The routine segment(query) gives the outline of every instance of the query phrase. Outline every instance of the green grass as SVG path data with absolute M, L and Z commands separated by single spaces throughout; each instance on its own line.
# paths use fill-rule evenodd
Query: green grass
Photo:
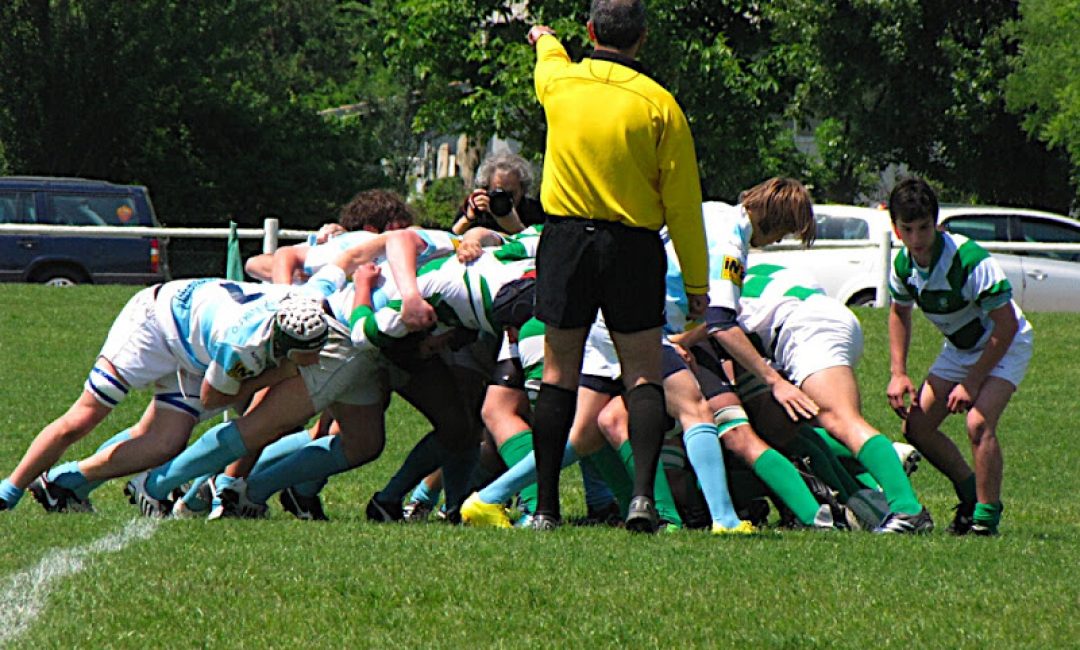
M 1035 313 L 1036 351 L 1028 377 L 999 425 L 1006 462 L 1005 516 L 1000 539 L 952 538 L 943 533 L 954 499 L 949 484 L 926 464 L 913 476 L 916 488 L 937 519 L 940 530 L 924 538 L 880 538 L 865 534 L 768 533 L 754 538 L 715 538 L 693 531 L 645 538 L 610 529 L 562 529 L 552 534 L 462 529 L 436 524 L 382 527 L 363 520 L 365 500 L 390 476 L 410 446 L 427 430 L 421 418 L 399 402 L 391 408 L 387 449 L 378 462 L 334 479 L 324 493 L 330 524 L 297 523 L 275 508 L 269 521 L 165 521 L 151 537 L 115 553 L 87 557 L 82 571 L 52 583 L 41 617 L 12 645 L 19 647 L 531 647 L 782 646 L 795 647 L 1074 647 L 1080 637 L 1080 510 L 1075 462 L 1080 456 L 1076 428 L 1080 316 Z M 111 321 L 134 288 L 87 287 L 59 290 L 36 286 L 0 285 L 0 476 L 9 473 L 36 432 L 73 402 Z M 29 495 L 15 512 L 0 514 L 0 593 L 9 588 L 12 575 L 30 568 L 52 552 L 81 545 L 123 529 L 135 515 L 115 483 L 95 492 L 98 515 L 45 515 Z M 888 368 L 884 312 L 861 309 L 867 348 L 859 373 L 868 420 L 896 440 L 899 422 L 884 403 Z M 81 456 L 138 416 L 148 396 L 135 394 L 96 432 L 69 452 L 69 459 Z M 924 373 L 940 344 L 940 338 L 917 316 L 911 369 Z M 577 479 L 564 480 L 567 515 L 584 510 Z M 945 429 L 962 440 L 962 421 L 953 421 Z

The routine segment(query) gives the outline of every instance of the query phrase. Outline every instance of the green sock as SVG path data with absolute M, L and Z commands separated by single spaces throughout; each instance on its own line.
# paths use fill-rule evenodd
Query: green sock
M 531 430 L 525 430 L 510 437 L 498 448 L 498 452 L 508 467 L 512 467 L 534 450 Z M 528 512 L 536 512 L 537 488 L 535 481 L 519 492 L 519 501 Z
M 959 500 L 964 503 L 974 503 L 977 501 L 976 488 L 976 481 L 974 471 L 965 479 L 958 483 L 954 483 L 954 490 Z
M 833 455 L 840 459 L 850 459 L 854 460 L 854 454 L 842 443 L 836 439 L 823 428 L 819 427 L 812 427 L 813 431 L 817 434 L 818 438 L 828 446 Z M 800 433 L 805 429 L 800 426 Z
M 804 426 L 800 428 L 796 437 L 788 447 L 790 451 L 808 458 L 813 472 L 823 480 L 828 486 L 837 491 L 841 502 L 846 502 L 850 495 L 860 488 L 856 482 L 833 454 L 830 448 L 815 432 Z
M 898 457 L 890 441 L 883 434 L 877 434 L 869 439 L 858 453 L 857 458 L 882 487 L 888 501 L 891 511 L 906 514 L 918 514 L 922 508 Z
M 658 467 L 654 484 L 654 502 L 660 518 L 681 528 L 683 523 L 678 513 L 668 481 L 662 469 Z M 634 470 L 634 462 L 633 455 L 629 441 L 625 441 L 620 447 L 618 453 L 620 457 L 628 475 L 632 477 Z
M 603 448 L 588 457 L 618 501 L 622 513 L 625 518 L 632 494 L 632 481 L 626 470 L 618 452 L 609 445 L 605 444 Z
M 834 438 L 824 429 L 820 427 L 813 427 L 820 439 L 827 445 L 832 453 L 846 470 L 849 476 L 853 477 L 862 487 L 881 491 L 881 486 L 855 457 L 847 447 Z
M 775 449 L 769 449 L 760 456 L 754 464 L 753 471 L 792 511 L 803 525 L 812 526 L 819 507 L 818 503 L 792 464 Z
M 991 530 L 996 532 L 999 525 L 1001 516 L 1003 509 L 1003 504 L 1000 502 L 992 504 L 977 502 L 974 511 L 973 520 L 974 524 Z

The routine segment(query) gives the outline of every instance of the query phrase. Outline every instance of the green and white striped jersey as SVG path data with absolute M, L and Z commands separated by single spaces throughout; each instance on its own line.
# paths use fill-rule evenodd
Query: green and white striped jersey
M 945 336 L 952 345 L 961 350 L 976 349 L 985 344 L 993 325 L 988 313 L 1011 302 L 1022 329 L 1024 325 L 1023 313 L 1012 299 L 1012 288 L 1000 267 L 985 249 L 962 235 L 938 232 L 934 243 L 930 269 L 919 268 L 906 248 L 901 249 L 894 259 L 890 276 L 890 295 L 897 304 L 908 306 L 916 303 L 927 317 Z
M 535 267 L 535 261 L 531 256 L 518 259 L 524 246 L 514 242 L 503 247 L 487 249 L 483 255 L 471 263 L 463 264 L 454 256 L 445 257 L 425 264 L 417 272 L 417 285 L 421 295 L 435 310 L 437 323 L 434 333 L 441 333 L 456 327 L 484 332 L 497 336 L 502 334 L 492 324 L 491 310 L 493 297 L 503 285 L 518 278 Z M 349 319 L 353 342 L 360 348 L 376 347 L 381 348 L 409 334 L 401 317 L 401 295 L 394 283 L 388 282 L 372 293 L 372 303 L 376 309 L 360 307 L 353 311 Z
M 798 308 L 803 301 L 812 296 L 827 298 L 824 290 L 811 278 L 778 265 L 759 264 L 747 269 L 739 299 L 739 324 L 752 338 L 756 335 L 765 350 L 772 350 L 774 336 L 790 314 Z M 838 308 L 847 309 L 837 301 Z

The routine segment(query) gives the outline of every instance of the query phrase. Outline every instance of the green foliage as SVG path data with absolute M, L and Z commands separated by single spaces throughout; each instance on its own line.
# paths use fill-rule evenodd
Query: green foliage
M 1075 540 L 1080 533 L 1080 480 L 1074 468 L 1080 442 L 1071 432 L 1076 385 L 1080 382 L 1078 316 L 1071 314 L 1033 314 L 1039 337 L 1028 375 L 1000 421 L 1007 503 L 1000 539 L 954 538 L 944 533 L 955 498 L 947 481 L 924 461 L 912 481 L 939 524 L 931 535 L 917 538 L 770 531 L 754 538 L 718 538 L 692 531 L 647 538 L 608 528 L 565 528 L 548 535 L 438 525 L 377 525 L 363 520 L 363 504 L 396 470 L 407 451 L 429 429 L 422 417 L 398 399 L 390 406 L 385 454 L 369 464 L 333 478 L 323 493 L 330 523 L 297 522 L 273 504 L 269 521 L 165 521 L 148 537 L 115 552 L 61 555 L 122 530 L 136 517 L 116 480 L 93 493 L 97 515 L 47 515 L 28 496 L 15 511 L 0 513 L 0 584 L 29 627 L 11 647 L 190 647 L 553 647 L 766 647 L 877 648 L 950 647 L 1074 647 L 1078 629 L 1074 617 L 1080 586 Z M 7 475 L 40 427 L 63 412 L 75 397 L 113 318 L 137 288 L 82 286 L 70 289 L 0 284 L 0 363 L 8 381 L 0 396 L 0 475 Z M 867 348 L 859 370 L 866 418 L 893 439 L 899 439 L 899 423 L 882 396 L 889 375 L 885 311 L 861 309 Z M 150 394 L 138 390 L 97 430 L 65 454 L 65 461 L 88 455 L 105 438 L 138 418 Z M 940 337 L 916 314 L 910 367 L 924 373 L 940 346 Z M 563 474 L 565 514 L 585 512 L 577 469 Z M 68 557 L 76 572 L 68 575 L 32 571 L 46 558 Z M 962 416 L 953 416 L 944 429 L 965 450 Z M 79 314 L 79 327 L 70 327 L 70 314 Z
M 468 193 L 460 177 L 446 177 L 430 181 L 426 186 L 423 193 L 419 193 L 411 198 L 411 204 L 417 212 L 419 221 L 423 224 L 442 229 L 449 230 L 454 223 Z
M 1016 25 L 1016 35 L 1020 43 L 1019 53 L 1012 59 L 1013 69 L 1005 84 L 1008 107 L 1023 115 L 1023 124 L 1026 131 L 1052 147 L 1066 151 L 1072 163 L 1074 178 L 1080 180 L 1080 41 L 1075 37 L 1080 31 L 1080 2 L 1073 0 L 1050 2 L 1025 0 L 1020 4 L 1021 18 Z

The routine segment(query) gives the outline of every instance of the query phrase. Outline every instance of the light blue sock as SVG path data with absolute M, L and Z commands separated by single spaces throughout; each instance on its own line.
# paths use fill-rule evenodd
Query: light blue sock
M 254 474 L 268 469 L 274 464 L 301 449 L 313 439 L 306 430 L 301 429 L 285 436 L 265 447 L 261 453 L 257 462 L 249 474 Z
M 272 465 L 269 469 L 250 475 L 247 480 L 248 488 L 247 492 L 249 499 L 257 503 L 264 503 L 273 494 L 294 484 L 322 480 L 330 476 L 350 469 L 351 465 L 345 455 L 339 436 L 329 436 L 310 441 L 298 451 Z
M 579 466 L 581 471 L 586 505 L 591 508 L 604 506 L 617 500 L 593 464 L 589 456 L 579 459 Z
M 0 481 L 0 498 L 6 502 L 8 509 L 14 509 L 23 495 L 25 491 L 16 487 L 6 479 Z
M 78 462 L 61 464 L 49 471 L 48 479 L 53 483 L 72 490 L 80 499 L 88 500 L 91 492 L 104 484 L 104 480 L 88 482 L 78 469 Z M 131 439 L 131 427 L 119 432 L 100 445 L 95 453 L 100 452 L 127 440 Z
M 199 488 L 212 477 L 208 474 L 193 480 L 191 486 L 182 498 L 188 509 L 194 512 L 202 512 L 211 508 L 212 504 L 203 500 L 199 494 Z
M 728 487 L 725 467 L 716 426 L 712 424 L 703 423 L 692 426 L 684 432 L 683 438 L 688 458 L 694 469 L 706 500 L 713 522 L 732 529 L 739 524 L 739 519 L 734 509 Z
M 478 493 L 480 500 L 488 504 L 503 503 L 515 494 L 536 481 L 536 464 L 534 452 L 530 452 L 527 456 L 510 468 L 501 476 Z M 568 442 L 565 447 L 561 463 L 561 467 L 565 468 L 579 459 L 572 445 Z
M 441 493 L 441 489 L 431 489 L 423 479 L 412 493 L 410 500 L 422 503 L 430 507 L 434 508 L 439 501 Z
M 166 499 L 171 491 L 181 485 L 186 481 L 208 473 L 218 472 L 232 462 L 246 455 L 249 451 L 244 444 L 235 420 L 214 426 L 178 456 L 150 472 L 146 482 L 147 494 L 156 499 Z

